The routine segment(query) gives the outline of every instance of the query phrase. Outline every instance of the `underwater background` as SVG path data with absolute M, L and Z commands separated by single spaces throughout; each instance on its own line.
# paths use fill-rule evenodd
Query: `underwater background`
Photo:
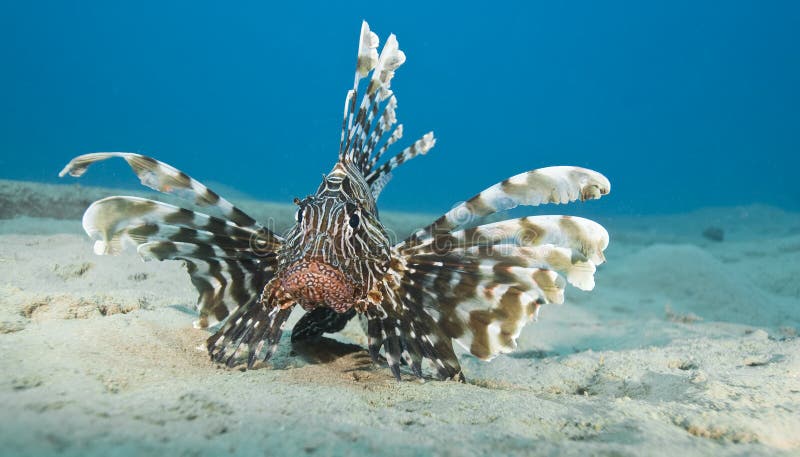
M 800 209 L 800 187 L 796 183 L 800 146 L 800 31 L 798 2 L 632 2 L 507 2 L 489 3 L 405 2 L 401 3 L 179 2 L 85 2 L 6 2 L 0 15 L 0 105 L 0 178 L 57 182 L 56 173 L 74 155 L 97 151 L 131 151 L 158 157 L 201 180 L 221 183 L 255 198 L 287 202 L 312 192 L 335 161 L 345 94 L 352 84 L 357 38 L 362 18 L 384 37 L 395 32 L 408 58 L 392 85 L 399 102 L 398 117 L 407 129 L 400 148 L 432 129 L 439 141 L 429 156 L 400 169 L 382 197 L 382 208 L 439 213 L 489 185 L 521 171 L 549 165 L 578 165 L 602 171 L 613 183 L 613 197 L 586 207 L 583 211 L 632 214 L 678 212 L 708 206 L 762 203 Z M 83 185 L 135 186 L 122 164 L 108 164 L 103 172 L 93 172 Z
M 800 95 L 800 3 L 791 1 L 349 2 L 86 1 L 1 2 L 0 7 L 0 456 L 438 455 L 797 456 L 800 450 Z M 253 370 L 227 369 L 209 361 L 205 342 L 215 329 L 194 328 L 198 295 L 181 261 L 143 262 L 132 249 L 117 256 L 96 256 L 80 220 L 90 202 L 118 194 L 177 201 L 143 187 L 122 159 L 98 164 L 80 180 L 56 175 L 76 155 L 101 151 L 139 152 L 171 164 L 227 197 L 256 219 L 283 232 L 294 220 L 293 198 L 312 194 L 337 158 L 344 99 L 352 85 L 361 20 L 385 41 L 394 32 L 407 59 L 391 82 L 405 134 L 387 157 L 433 129 L 438 140 L 433 151 L 398 168 L 377 202 L 388 234 L 399 239 L 494 183 L 527 170 L 557 165 L 583 166 L 605 174 L 612 190 L 599 201 L 516 209 L 498 216 L 565 214 L 589 217 L 606 228 L 611 240 L 591 292 L 567 286 L 563 305 L 543 305 L 538 320 L 523 327 L 516 350 L 485 363 L 456 346 L 467 383 L 434 381 L 432 366 L 425 366 L 426 382 L 418 381 L 406 366 L 398 383 L 384 364 L 372 364 L 365 335 L 356 319 L 310 348 L 292 344 L 289 329 L 303 313 L 296 308 L 269 366 Z

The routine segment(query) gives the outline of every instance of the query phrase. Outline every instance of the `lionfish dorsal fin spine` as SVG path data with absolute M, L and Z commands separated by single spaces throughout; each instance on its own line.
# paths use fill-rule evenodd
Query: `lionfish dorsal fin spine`
M 377 65 L 379 58 L 377 48 L 379 44 L 379 37 L 369 29 L 369 24 L 363 20 L 360 32 L 356 67 L 353 87 L 348 93 L 345 100 L 340 147 L 340 160 L 344 160 L 352 158 L 349 146 L 353 129 L 354 114 L 358 97 L 358 91 L 360 80 L 368 75 Z
M 389 172 L 404 162 L 420 153 L 425 153 L 434 143 L 430 134 L 402 152 L 378 170 L 374 170 L 380 159 L 390 146 L 399 140 L 403 133 L 402 125 L 397 124 L 397 100 L 391 89 L 391 82 L 397 69 L 404 63 L 406 58 L 394 34 L 388 37 L 379 54 L 379 38 L 369 27 L 367 23 L 363 21 L 360 33 L 358 53 L 353 88 L 347 92 L 344 105 L 339 152 L 339 161 L 352 163 L 365 178 L 371 175 L 368 184 L 380 180 L 380 184 L 371 186 L 372 193 L 377 197 L 390 177 Z M 359 90 L 362 78 L 369 80 L 363 92 Z
M 420 155 L 426 154 L 429 150 L 435 146 L 436 142 L 433 132 L 429 132 L 414 143 L 393 157 L 375 170 L 370 172 L 366 177 L 366 181 L 371 184 L 382 181 L 383 177 L 391 173 L 391 171 L 408 161 Z

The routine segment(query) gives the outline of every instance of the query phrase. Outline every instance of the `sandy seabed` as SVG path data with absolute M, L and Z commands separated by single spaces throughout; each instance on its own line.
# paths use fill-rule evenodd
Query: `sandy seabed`
M 210 332 L 192 328 L 196 294 L 179 262 L 142 262 L 133 252 L 116 257 L 95 257 L 77 219 L 89 201 L 111 193 L 103 189 L 0 181 L 0 455 L 176 455 L 605 455 L 800 455 L 800 215 L 760 206 L 707 209 L 684 215 L 602 219 L 613 239 L 591 294 L 569 287 L 565 304 L 543 308 L 539 321 L 524 328 L 516 352 L 485 363 L 464 354 L 461 361 L 469 383 L 417 381 L 407 372 L 398 384 L 385 367 L 374 367 L 362 346 L 366 340 L 356 323 L 318 347 L 291 348 L 287 332 L 269 368 L 247 371 L 223 369 L 210 362 L 202 347 Z M 290 220 L 291 207 L 246 201 L 242 206 L 262 220 L 265 213 Z M 386 223 L 403 233 L 427 221 L 429 217 L 387 213 Z M 701 235 L 709 225 L 724 229 L 724 240 L 718 243 Z

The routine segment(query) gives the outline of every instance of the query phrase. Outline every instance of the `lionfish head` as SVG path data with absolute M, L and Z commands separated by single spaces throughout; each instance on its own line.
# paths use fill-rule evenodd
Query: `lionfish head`
M 329 307 L 338 312 L 345 312 L 360 300 L 364 299 L 388 268 L 390 260 L 389 242 L 384 229 L 377 217 L 374 200 L 361 174 L 342 163 L 338 163 L 331 173 L 325 176 L 316 194 L 301 200 L 297 199 L 296 223 L 286 236 L 286 243 L 280 251 L 277 279 L 282 292 L 307 310 L 320 306 Z

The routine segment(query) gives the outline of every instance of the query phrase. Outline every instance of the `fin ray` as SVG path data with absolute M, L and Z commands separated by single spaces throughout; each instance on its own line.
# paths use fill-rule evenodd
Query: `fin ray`
M 578 167 L 558 166 L 538 169 L 516 175 L 488 188 L 464 202 L 454 207 L 431 224 L 419 230 L 405 241 L 409 244 L 414 244 L 422 240 L 441 235 L 472 224 L 480 218 L 521 205 L 534 206 L 549 203 L 561 204 L 579 200 L 597 199 L 610 192 L 610 182 L 606 177 L 595 171 Z
M 147 156 L 134 153 L 122 152 L 101 152 L 81 155 L 72 159 L 58 175 L 62 177 L 67 174 L 76 177 L 82 176 L 93 163 L 117 157 L 124 159 L 140 179 L 143 185 L 163 193 L 175 195 L 181 198 L 192 200 L 197 205 L 216 208 L 227 219 L 242 227 L 261 229 L 264 228 L 240 209 L 203 184 L 170 165 Z

